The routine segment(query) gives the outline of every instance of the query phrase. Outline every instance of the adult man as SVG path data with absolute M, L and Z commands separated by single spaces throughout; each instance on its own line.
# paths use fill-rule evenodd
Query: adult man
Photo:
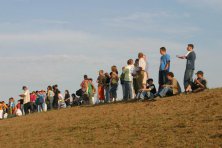
M 28 89 L 28 87 L 24 86 L 23 86 L 22 90 L 23 88 L 24 93 L 19 96 L 23 99 L 24 109 L 25 115 L 29 114 L 29 109 L 31 109 L 30 100 L 30 93 Z
M 178 56 L 178 58 L 183 59 L 187 59 L 186 68 L 184 78 L 184 86 L 185 92 L 189 92 L 191 91 L 190 87 L 191 88 L 190 86 L 193 80 L 193 76 L 195 68 L 195 65 L 196 55 L 194 51 L 194 45 L 192 44 L 188 44 L 187 51 L 189 52 L 184 56 Z
M 124 100 L 132 99 L 133 97 L 133 89 L 132 91 L 133 86 L 132 88 L 133 82 L 133 71 L 134 67 L 133 63 L 134 64 L 132 59 L 129 59 L 127 62 L 128 65 L 124 68 L 123 72 L 124 76 L 124 85 L 125 89 L 124 89 L 125 91 L 124 96 Z
M 147 73 L 145 70 L 146 68 L 146 62 L 144 57 L 145 57 L 143 53 L 139 53 L 138 56 L 139 61 L 138 70 L 138 80 L 137 78 L 138 85 L 138 89 L 140 90 L 144 88 L 146 88 L 146 82 L 148 78 Z
M 166 53 L 166 49 L 165 47 L 161 47 L 160 50 L 160 54 L 162 55 L 160 61 L 159 76 L 159 93 L 161 90 L 163 85 L 167 83 L 167 74 L 170 70 L 170 56 Z

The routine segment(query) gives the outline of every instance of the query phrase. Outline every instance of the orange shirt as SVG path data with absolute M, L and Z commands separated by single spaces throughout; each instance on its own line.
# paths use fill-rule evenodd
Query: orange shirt
M 6 104 L 2 104 L 1 102 L 0 106 L 0 110 L 2 110 L 9 107 L 6 106 Z

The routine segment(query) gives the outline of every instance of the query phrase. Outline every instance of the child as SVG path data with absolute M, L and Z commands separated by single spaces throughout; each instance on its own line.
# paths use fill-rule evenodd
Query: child
M 8 108 L 6 104 L 5 104 L 3 100 L 1 103 L 0 101 L 0 120 L 4 118 L 4 111 Z
M 112 66 L 112 72 L 110 74 L 111 79 L 110 82 L 111 89 L 110 90 L 110 95 L 111 101 L 112 101 L 116 102 L 117 98 L 117 92 L 119 79 L 118 74 L 117 67 L 116 66 Z
M 58 105 L 58 109 L 65 108 L 66 108 L 66 104 L 64 100 L 64 98 L 61 93 L 62 92 L 58 91 L 58 98 L 59 96 Z
M 100 70 L 99 73 L 99 75 L 97 79 L 98 87 L 98 98 L 100 102 L 100 103 L 104 103 L 105 97 L 104 93 L 105 79 L 104 71 L 102 70 Z
M 190 86 L 193 80 L 193 76 L 195 68 L 196 53 L 194 51 L 194 45 L 192 44 L 188 44 L 187 51 L 189 52 L 184 56 L 177 56 L 178 58 L 183 59 L 187 59 L 186 70 L 185 69 L 184 81 L 184 85 L 185 93 L 190 92 L 191 90 L 191 86 Z
M 91 104 L 92 105 L 97 103 L 98 102 L 94 99 L 94 95 L 96 94 L 96 89 L 93 83 L 93 79 L 91 78 L 90 77 L 88 84 L 89 85 L 88 88 L 89 104 Z
M 167 75 L 168 83 L 165 85 L 163 85 L 163 89 L 159 92 L 159 96 L 161 97 L 170 96 L 176 95 L 181 93 L 181 89 L 179 84 L 176 78 L 175 78 L 173 73 L 171 72 L 170 71 Z
M 105 102 L 108 103 L 110 102 L 110 92 L 109 94 L 110 88 L 110 75 L 107 73 L 105 73 L 105 77 L 106 81 L 105 86 L 106 95 Z
M 191 86 L 192 92 L 194 92 L 195 93 L 203 91 L 206 89 L 207 89 L 207 81 L 204 77 L 204 75 L 203 71 L 199 71 L 196 73 L 197 77 L 194 81 L 193 83 L 192 81 L 190 88 Z
M 14 114 L 15 114 L 15 110 L 16 106 L 14 100 L 14 98 L 10 98 L 9 101 L 9 114 L 10 116 Z
M 160 50 L 160 54 L 162 55 L 160 61 L 161 61 L 159 71 L 159 93 L 161 90 L 163 85 L 167 83 L 167 73 L 169 72 L 170 68 L 170 56 L 166 53 L 166 49 L 165 47 L 161 47 Z
M 146 89 L 141 89 L 137 95 L 137 97 L 135 98 L 143 100 L 146 99 L 151 100 L 155 97 L 154 96 L 157 92 L 155 85 L 153 83 L 153 79 L 148 79 L 147 81 L 147 85 Z

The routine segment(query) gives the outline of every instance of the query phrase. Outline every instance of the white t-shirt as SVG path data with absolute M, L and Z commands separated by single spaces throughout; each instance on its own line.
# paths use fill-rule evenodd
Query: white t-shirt
M 131 81 L 129 82 L 133 81 L 133 76 L 132 76 L 134 68 L 134 65 L 130 65 L 126 66 L 123 72 L 125 73 L 125 77 L 124 80 L 127 81 Z
M 141 67 L 144 72 L 146 68 L 146 62 L 144 58 L 140 58 L 139 61 L 139 67 Z
M 17 109 L 16 112 L 16 116 L 22 116 L 22 113 L 20 109 Z
M 30 102 L 30 94 L 29 90 L 25 90 L 27 91 L 24 91 L 24 99 L 23 97 L 24 101 L 24 105 L 25 104 Z

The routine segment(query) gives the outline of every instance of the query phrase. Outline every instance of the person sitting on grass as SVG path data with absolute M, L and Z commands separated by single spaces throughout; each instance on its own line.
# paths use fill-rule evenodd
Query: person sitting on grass
M 153 83 L 153 79 L 148 79 L 147 82 L 147 87 L 145 89 L 141 89 L 137 95 L 136 98 L 139 99 L 143 100 L 146 99 L 150 100 L 154 99 L 154 96 L 157 92 L 155 85 Z
M 181 88 L 178 81 L 177 80 L 174 76 L 174 73 L 170 72 L 167 74 L 168 83 L 165 85 L 163 85 L 163 89 L 159 92 L 158 96 L 162 98 L 167 96 L 171 96 L 180 94 L 181 92 Z
M 193 90 L 191 91 L 195 93 L 203 91 L 206 89 L 207 89 L 207 81 L 204 77 L 204 75 L 203 71 L 198 71 L 196 74 L 197 77 L 194 81 L 194 83 L 193 81 L 189 87 Z

